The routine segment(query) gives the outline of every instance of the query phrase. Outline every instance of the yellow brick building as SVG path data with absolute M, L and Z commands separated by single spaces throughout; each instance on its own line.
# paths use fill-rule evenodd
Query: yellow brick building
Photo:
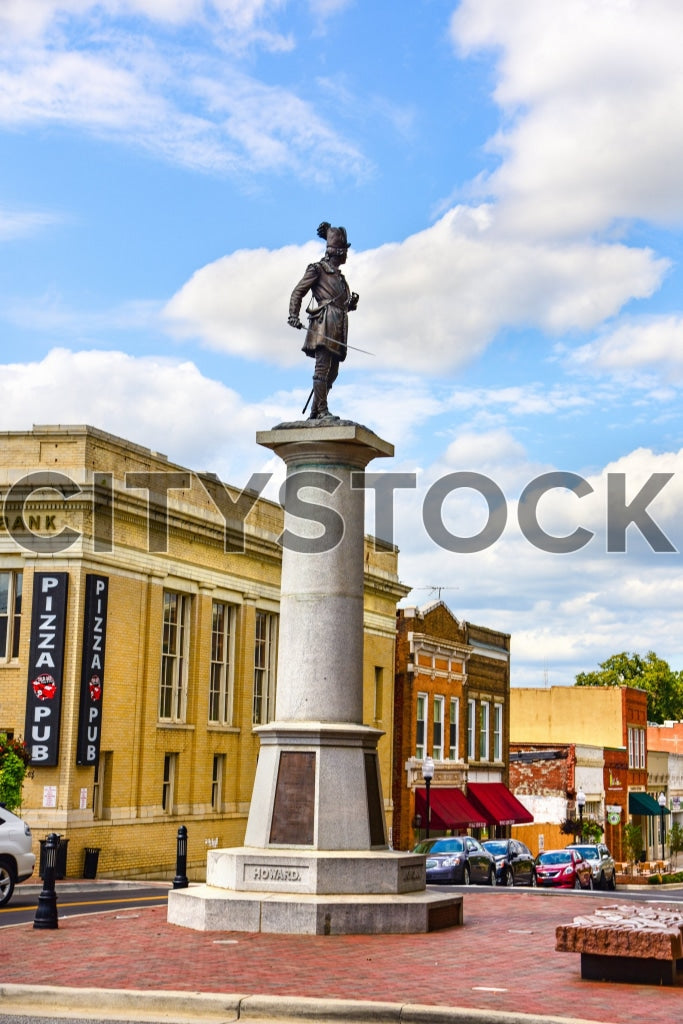
M 254 728 L 274 718 L 280 571 L 283 512 L 279 505 L 169 462 L 163 455 L 88 426 L 43 426 L 3 433 L 0 478 L 3 508 L 0 520 L 0 731 L 25 738 L 34 755 L 24 787 L 22 814 L 39 840 L 53 830 L 65 837 L 67 875 L 81 874 L 86 848 L 100 849 L 98 874 L 114 877 L 174 875 L 178 826 L 188 826 L 188 874 L 202 878 L 208 847 L 242 845 L 259 745 Z M 408 590 L 397 581 L 397 550 L 377 541 L 365 545 L 364 721 L 385 731 L 378 748 L 387 821 L 391 828 L 391 751 L 396 603 Z M 92 580 L 105 581 L 106 615 L 92 620 Z M 66 609 L 57 636 L 40 630 L 55 619 L 52 596 L 64 592 Z M 50 665 L 61 642 L 64 664 Z M 87 622 L 101 631 L 93 642 Z

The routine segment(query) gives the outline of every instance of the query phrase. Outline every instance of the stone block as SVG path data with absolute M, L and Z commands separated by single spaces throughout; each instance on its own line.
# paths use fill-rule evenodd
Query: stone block
M 169 891 L 168 922 L 201 931 L 265 932 L 279 934 L 416 934 L 463 924 L 462 897 L 426 892 L 398 895 L 343 896 L 337 895 L 295 895 L 282 893 L 237 893 L 204 885 Z

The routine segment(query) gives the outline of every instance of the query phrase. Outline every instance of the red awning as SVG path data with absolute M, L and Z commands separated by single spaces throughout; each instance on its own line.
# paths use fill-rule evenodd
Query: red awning
M 449 830 L 484 827 L 486 822 L 481 813 L 470 804 L 462 790 L 455 788 L 430 787 L 430 828 L 436 829 Z M 426 824 L 427 811 L 426 800 L 426 788 L 418 788 L 415 792 L 416 797 L 415 808 L 416 813 L 421 815 L 423 824 Z
M 523 824 L 534 822 L 533 816 L 503 783 L 497 782 L 490 783 L 468 783 L 468 798 L 471 803 L 486 818 L 487 824 L 494 825 Z

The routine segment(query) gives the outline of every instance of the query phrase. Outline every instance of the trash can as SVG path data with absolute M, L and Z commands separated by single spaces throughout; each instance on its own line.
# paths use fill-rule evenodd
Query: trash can
M 56 853 L 55 866 L 55 879 L 58 880 L 62 879 L 66 876 L 67 854 L 69 839 L 64 837 L 60 836 Z M 39 877 L 44 878 L 45 856 L 45 847 L 46 841 L 44 838 L 40 843 Z
M 84 851 L 84 860 L 83 877 L 86 879 L 92 879 L 96 878 L 100 848 L 88 848 L 86 847 Z

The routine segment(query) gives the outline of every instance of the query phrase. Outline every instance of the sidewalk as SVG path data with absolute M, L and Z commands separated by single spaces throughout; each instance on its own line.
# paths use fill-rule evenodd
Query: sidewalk
M 581 981 L 579 955 L 555 952 L 555 928 L 578 915 L 619 901 L 619 893 L 585 893 L 471 888 L 464 893 L 465 926 L 423 935 L 345 936 L 285 936 L 261 934 L 196 932 L 167 924 L 165 906 L 60 918 L 58 930 L 34 930 L 31 923 L 0 930 L 0 996 L 5 1014 L 20 999 L 75 1007 L 76 995 L 55 989 L 78 989 L 85 1004 L 94 996 L 81 990 L 95 990 L 99 1015 L 103 1017 L 103 990 L 116 990 L 118 1005 L 125 998 L 131 1009 L 166 1007 L 167 1012 L 182 1014 L 192 1005 L 207 1019 L 252 1020 L 271 1017 L 322 1020 L 422 1021 L 429 1024 L 445 1021 L 497 1021 L 508 1024 L 530 1015 L 534 1022 L 590 1020 L 604 1024 L 631 1024 L 636 1005 L 652 1024 L 669 1024 L 680 1016 L 683 982 L 673 988 Z M 57 894 L 66 887 L 104 891 L 107 881 L 57 883 Z M 666 904 L 666 892 L 652 891 L 652 899 Z

